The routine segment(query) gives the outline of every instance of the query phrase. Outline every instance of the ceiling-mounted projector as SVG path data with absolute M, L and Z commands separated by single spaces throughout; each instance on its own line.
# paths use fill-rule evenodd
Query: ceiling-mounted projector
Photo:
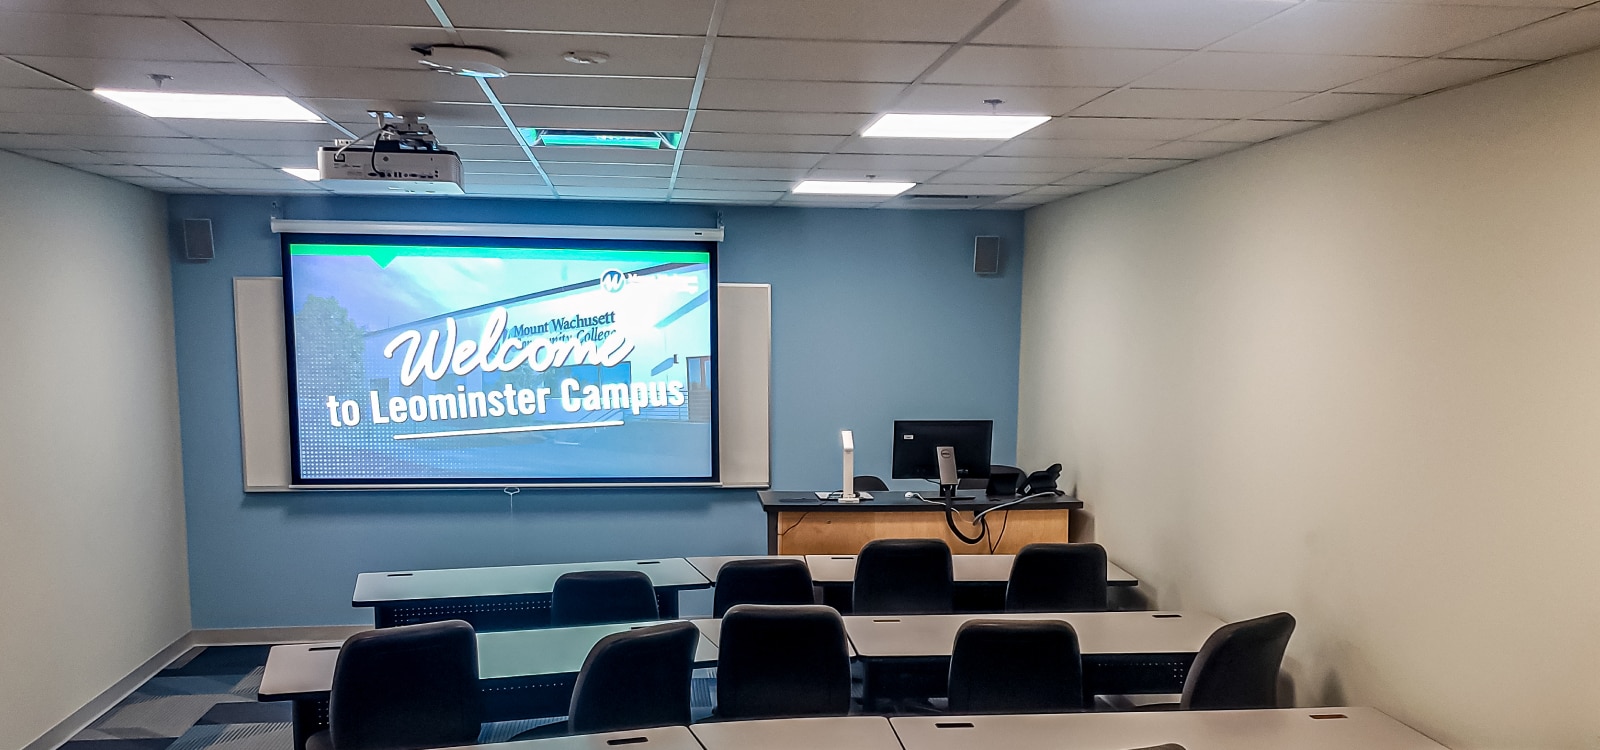
M 422 115 L 395 115 L 385 112 L 372 112 L 383 123 L 378 131 L 358 139 L 319 148 L 317 156 L 318 173 L 321 181 L 339 181 L 365 192 L 396 192 L 422 194 L 464 194 L 461 162 L 458 155 L 441 147 L 427 125 L 421 122 Z M 361 141 L 374 136 L 372 146 L 362 145 Z

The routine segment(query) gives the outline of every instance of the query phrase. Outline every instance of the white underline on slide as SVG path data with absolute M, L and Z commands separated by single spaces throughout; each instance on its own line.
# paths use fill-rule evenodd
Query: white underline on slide
M 622 426 L 626 422 L 619 420 L 597 422 L 499 428 L 491 428 L 414 434 L 394 435 L 393 439 L 400 440 L 509 433 L 562 430 L 599 427 Z

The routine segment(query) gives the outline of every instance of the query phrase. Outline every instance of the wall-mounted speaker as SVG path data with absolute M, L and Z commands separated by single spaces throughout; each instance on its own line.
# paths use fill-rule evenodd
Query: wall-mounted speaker
M 994 275 L 1000 273 L 1001 257 L 1000 237 L 996 236 L 975 236 L 974 272 L 979 275 Z
M 215 257 L 215 253 L 212 229 L 212 223 L 210 219 L 184 219 L 184 256 L 186 260 L 202 262 L 209 261 Z

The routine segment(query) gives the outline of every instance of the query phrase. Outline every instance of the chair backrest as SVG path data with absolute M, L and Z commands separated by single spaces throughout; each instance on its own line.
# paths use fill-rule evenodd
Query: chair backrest
M 1023 472 L 1017 467 L 1002 465 L 991 465 L 990 473 L 985 485 L 986 490 L 989 495 L 1002 496 L 1010 496 L 1016 494 L 1024 478 Z
M 1035 713 L 1075 711 L 1084 709 L 1083 670 L 1077 635 L 1069 623 L 1058 621 L 972 620 L 961 625 L 954 642 L 949 671 L 949 708 L 952 713 Z
M 551 612 L 551 625 L 557 627 L 607 623 L 654 620 L 660 618 L 654 587 L 649 577 L 640 571 L 585 571 L 562 574 L 555 582 L 552 593 Z
M 744 604 L 802 605 L 815 603 L 815 595 L 809 569 L 803 560 L 788 558 L 735 560 L 727 563 L 718 571 L 715 583 L 713 616 L 721 618 L 733 605 Z
M 592 648 L 578 675 L 569 707 L 569 732 L 578 734 L 626 730 L 660 726 L 688 725 L 691 718 L 691 680 L 694 656 L 700 635 L 694 624 L 682 621 L 641 628 L 604 637 Z
M 1107 561 L 1105 550 L 1098 544 L 1071 544 L 1037 543 L 1024 546 L 1015 557 L 1006 590 L 1005 610 L 1017 612 L 1053 612 L 1104 611 L 1108 608 Z
M 871 492 L 884 491 L 888 491 L 888 487 L 884 480 L 874 475 L 856 475 L 853 479 L 853 484 L 854 488 L 857 492 L 866 491 Z
M 853 586 L 853 611 L 858 614 L 935 614 L 952 612 L 953 582 L 951 553 L 947 543 L 937 539 L 878 539 L 864 545 L 857 556 Z
M 341 649 L 336 664 L 329 705 L 330 739 L 335 750 L 414 750 L 420 748 L 446 747 L 475 743 L 479 735 L 481 718 L 476 637 L 471 624 L 455 620 L 359 632 L 347 639 Z
M 727 612 L 721 623 L 717 680 L 717 716 L 726 719 L 754 719 L 847 715 L 850 709 L 851 682 L 849 655 L 842 617 L 832 608 L 818 605 L 778 606 L 738 604 Z
M 1259 709 L 1278 708 L 1277 681 L 1283 657 L 1296 623 L 1291 614 L 1277 613 L 1222 626 L 1208 638 L 1192 664 L 1185 682 L 1180 703 L 1182 709 Z

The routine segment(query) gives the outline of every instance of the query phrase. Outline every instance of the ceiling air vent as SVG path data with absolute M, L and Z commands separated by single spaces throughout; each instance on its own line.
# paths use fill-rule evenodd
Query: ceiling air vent
M 646 149 L 677 149 L 683 133 L 674 131 L 642 131 L 536 128 L 520 128 L 519 132 L 526 143 L 530 146 L 557 147 L 591 147 Z

